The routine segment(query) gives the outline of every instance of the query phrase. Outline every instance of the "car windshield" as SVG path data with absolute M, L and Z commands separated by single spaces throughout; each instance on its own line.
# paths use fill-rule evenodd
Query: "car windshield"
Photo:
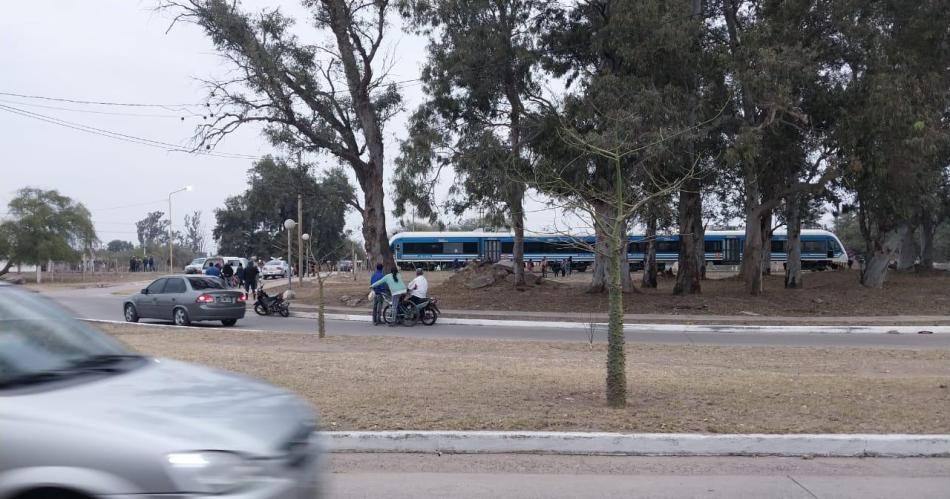
M 207 259 L 205 258 L 195 258 L 191 263 L 191 265 L 199 265 L 203 263 Z
M 192 289 L 196 290 L 217 289 L 223 289 L 223 286 L 220 280 L 211 278 L 203 277 L 190 277 L 188 279 L 191 285 Z
M 0 386 L 18 379 L 65 370 L 99 359 L 132 355 L 133 353 L 109 337 L 86 324 L 73 318 L 58 306 L 36 294 L 12 288 L 0 287 Z
M 283 261 L 277 260 L 274 260 L 267 262 L 266 265 L 271 266 L 281 266 L 283 265 Z

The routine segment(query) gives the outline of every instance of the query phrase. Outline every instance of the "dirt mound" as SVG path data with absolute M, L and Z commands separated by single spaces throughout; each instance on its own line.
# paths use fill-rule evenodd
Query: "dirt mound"
M 501 284 L 510 284 L 514 282 L 514 272 L 511 262 L 492 263 L 483 262 L 475 264 L 471 264 L 453 275 L 444 284 L 452 288 L 479 289 Z M 539 285 L 542 281 L 541 277 L 531 272 L 525 271 L 526 284 L 533 286 Z

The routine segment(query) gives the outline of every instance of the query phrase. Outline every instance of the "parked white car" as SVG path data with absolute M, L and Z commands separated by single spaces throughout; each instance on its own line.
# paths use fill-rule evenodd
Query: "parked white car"
M 200 257 L 195 259 L 183 268 L 186 274 L 199 274 L 203 272 L 204 267 L 203 265 L 208 258 L 206 257 Z
M 290 267 L 288 263 L 282 260 L 272 260 L 264 264 L 261 270 L 261 275 L 263 279 L 274 278 L 287 278 L 290 272 Z

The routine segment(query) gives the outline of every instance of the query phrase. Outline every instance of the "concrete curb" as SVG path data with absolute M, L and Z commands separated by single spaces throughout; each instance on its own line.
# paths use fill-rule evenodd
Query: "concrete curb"
M 433 431 L 387 431 L 373 432 L 356 431 L 352 432 L 325 432 L 323 436 L 330 452 L 453 453 L 522 453 L 568 455 L 689 456 L 752 456 L 903 457 L 950 457 L 950 435 L 869 434 L 691 434 L 551 432 Z
M 624 330 L 630 332 L 683 333 L 790 333 L 805 334 L 809 333 L 832 334 L 917 334 L 925 331 L 934 334 L 950 334 L 950 326 L 833 326 L 811 325 L 707 325 L 685 324 L 652 324 L 639 323 L 624 325 Z M 543 328 L 586 330 L 590 327 L 589 323 L 561 321 L 528 321 L 452 318 L 440 317 L 437 324 L 478 326 Z M 371 322 L 370 314 L 346 314 L 326 313 L 325 318 L 329 320 L 337 320 L 361 322 Z M 318 313 L 290 311 L 292 317 L 316 319 Z M 595 323 L 599 331 L 606 330 L 606 323 Z

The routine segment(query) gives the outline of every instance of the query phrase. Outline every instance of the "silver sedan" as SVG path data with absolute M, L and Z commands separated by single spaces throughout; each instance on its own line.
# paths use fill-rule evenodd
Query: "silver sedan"
M 220 278 L 209 276 L 192 276 L 170 275 L 155 280 L 140 292 L 126 299 L 123 304 L 124 318 L 129 322 L 136 322 L 142 318 L 171 320 L 177 325 L 186 326 L 195 321 L 221 321 L 224 326 L 233 326 L 237 321 L 245 316 L 247 295 L 239 290 L 226 289 L 223 282 Z

